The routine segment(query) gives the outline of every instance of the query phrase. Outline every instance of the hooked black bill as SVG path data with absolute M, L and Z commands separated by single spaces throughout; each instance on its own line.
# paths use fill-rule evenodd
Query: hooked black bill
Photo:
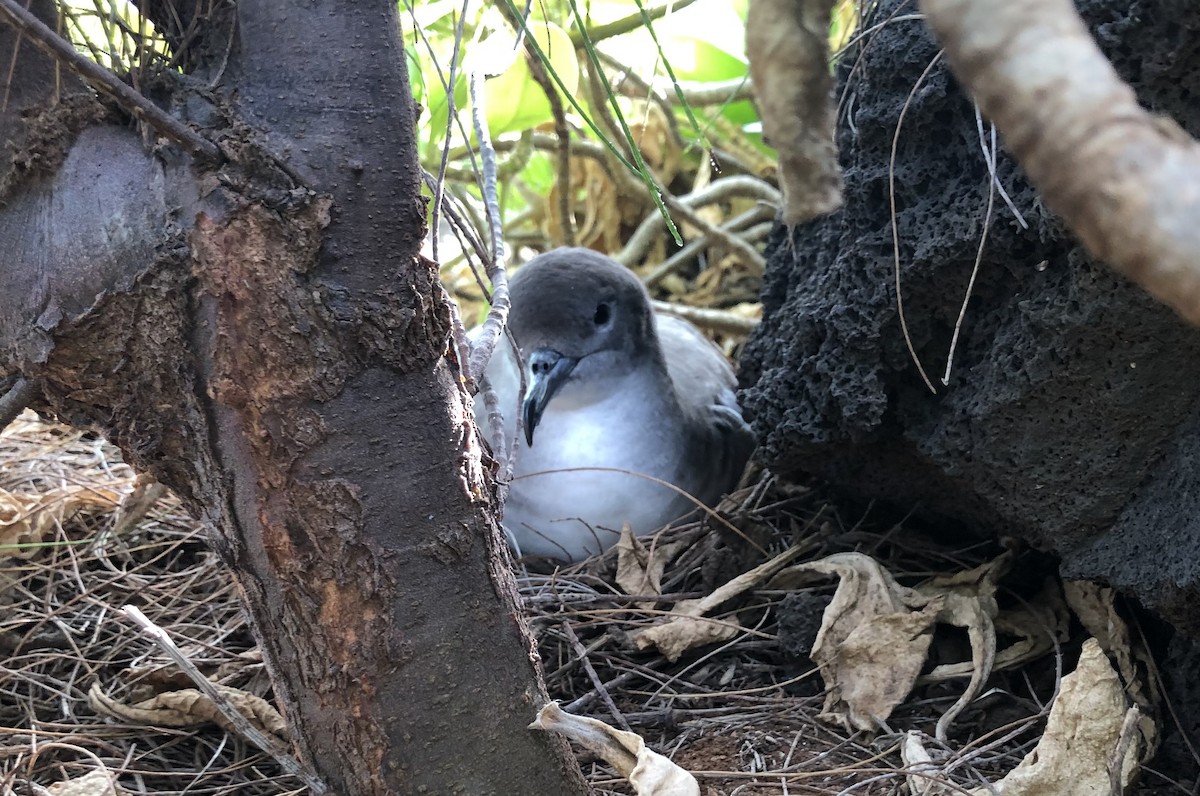
M 568 379 L 578 360 L 574 358 L 565 356 L 554 350 L 543 347 L 535 350 L 529 355 L 530 380 L 522 407 L 522 414 L 527 444 L 532 448 L 533 434 L 550 400 Z

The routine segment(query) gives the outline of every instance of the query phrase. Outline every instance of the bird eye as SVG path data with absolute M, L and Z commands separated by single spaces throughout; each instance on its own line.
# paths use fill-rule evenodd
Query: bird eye
M 610 320 L 611 314 L 611 306 L 607 303 L 600 303 L 596 308 L 593 319 L 596 326 L 601 326 L 605 324 Z

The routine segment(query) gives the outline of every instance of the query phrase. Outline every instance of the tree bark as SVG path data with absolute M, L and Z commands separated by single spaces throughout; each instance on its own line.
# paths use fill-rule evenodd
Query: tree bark
M 413 137 L 414 121 L 396 8 L 389 2 L 242 0 L 227 62 L 201 64 L 197 70 L 222 77 L 216 91 L 166 81 L 169 104 L 220 146 L 226 162 L 201 168 L 170 146 L 150 152 L 127 126 L 97 125 L 93 114 L 59 130 L 64 157 L 51 170 L 15 176 L 0 214 L 0 236 L 11 259 L 0 272 L 0 373 L 18 372 L 37 380 L 47 409 L 70 422 L 99 427 L 137 467 L 151 471 L 212 525 L 214 545 L 230 566 L 245 597 L 300 754 L 335 793 L 570 794 L 587 790 L 563 742 L 525 730 L 545 696 L 495 520 L 494 495 L 448 336 L 449 321 L 433 264 L 418 255 L 425 220 Z M 49 86 L 39 60 L 18 60 L 18 81 Z M 0 115 L 0 141 L 39 121 Z M 214 18 L 210 34 L 223 39 L 231 28 Z

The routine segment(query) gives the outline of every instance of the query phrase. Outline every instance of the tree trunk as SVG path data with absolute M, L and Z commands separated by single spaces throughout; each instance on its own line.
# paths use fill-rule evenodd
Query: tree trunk
M 19 175 L 0 209 L 0 236 L 11 259 L 0 273 L 0 370 L 36 378 L 46 407 L 70 422 L 97 426 L 138 465 L 178 492 L 214 528 L 214 543 L 241 586 L 299 751 L 335 793 L 568 794 L 586 791 L 579 771 L 564 744 L 524 729 L 545 697 L 496 524 L 493 493 L 456 363 L 447 347 L 449 321 L 434 265 L 417 254 L 425 226 L 414 143 L 414 119 L 395 3 L 241 0 L 235 16 L 202 19 L 191 78 L 158 81 L 155 94 L 221 146 L 221 164 L 193 162 L 168 145 L 149 154 L 128 126 L 97 125 L 98 105 L 64 123 L 55 109 L 29 119 L 0 115 L 0 140 L 25 141 L 30 126 L 49 121 L 65 157 L 38 176 Z M 41 59 L 21 57 L 14 81 L 50 86 Z

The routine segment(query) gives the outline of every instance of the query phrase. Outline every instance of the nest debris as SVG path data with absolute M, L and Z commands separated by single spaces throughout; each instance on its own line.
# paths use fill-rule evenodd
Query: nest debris
M 996 552 L 988 544 L 953 550 L 903 532 L 903 525 L 846 521 L 818 488 L 783 484 L 762 472 L 718 508 L 730 525 L 700 521 L 664 532 L 651 544 L 685 543 L 661 577 L 661 594 L 628 595 L 615 585 L 616 551 L 549 574 L 519 571 L 519 589 L 542 654 L 548 690 L 568 710 L 632 730 L 698 777 L 704 795 L 887 794 L 907 792 L 899 748 L 905 729 L 932 734 L 938 718 L 962 691 L 955 683 L 922 686 L 888 719 L 894 732 L 850 735 L 817 719 L 822 703 L 820 674 L 804 654 L 834 584 L 787 592 L 750 589 L 711 616 L 740 622 L 742 629 L 729 641 L 688 653 L 675 662 L 631 644 L 629 633 L 657 622 L 677 601 L 699 597 L 792 545 L 804 545 L 810 558 L 848 550 L 870 551 L 901 579 L 974 566 Z M 102 716 L 88 693 L 97 683 L 111 699 L 133 703 L 163 690 L 188 686 L 183 675 L 119 610 L 133 603 L 174 638 L 194 665 L 222 685 L 270 700 L 269 681 L 231 579 L 206 544 L 204 530 L 169 492 L 130 515 L 141 482 L 111 445 L 89 433 L 46 423 L 27 412 L 0 435 L 0 489 L 31 497 L 69 488 L 103 497 L 60 516 L 49 536 L 0 558 L 0 794 L 44 793 L 47 786 L 104 770 L 127 792 L 206 794 L 299 794 L 304 786 L 243 739 L 212 724 L 193 727 L 146 726 Z M 1000 778 L 1036 744 L 1064 665 L 1062 654 L 1021 671 L 995 674 L 992 691 L 961 717 L 954 740 L 964 759 L 957 773 L 965 787 Z M 583 770 L 598 794 L 631 794 L 627 784 L 597 759 L 581 756 Z M 962 640 L 950 637 L 941 646 L 961 651 Z

